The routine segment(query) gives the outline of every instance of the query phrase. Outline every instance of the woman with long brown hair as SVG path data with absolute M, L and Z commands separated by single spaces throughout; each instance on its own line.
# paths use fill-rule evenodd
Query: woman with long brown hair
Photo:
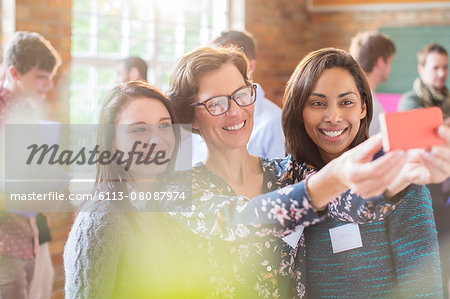
M 98 163 L 96 180 L 93 193 L 97 195 L 93 202 L 84 202 L 74 223 L 64 250 L 64 264 L 66 275 L 65 292 L 67 298 L 141 298 L 182 297 L 186 295 L 191 258 L 188 253 L 189 249 L 184 240 L 187 231 L 182 231 L 175 221 L 154 201 L 145 205 L 146 200 L 139 200 L 142 194 L 154 194 L 164 189 L 155 185 L 172 173 L 179 141 L 179 131 L 174 124 L 176 119 L 171 106 L 166 97 L 159 91 L 147 83 L 135 81 L 125 83 L 114 88 L 106 98 L 101 107 L 98 130 L 98 138 L 99 152 L 107 151 L 112 152 L 120 151 L 132 159 L 130 164 L 122 163 Z M 139 164 L 137 158 L 131 154 L 133 148 L 142 153 L 150 159 L 157 159 L 155 152 L 163 152 L 167 163 Z M 198 292 L 196 285 L 190 284 L 190 294 L 196 296 Z
M 430 195 L 424 186 L 409 184 L 440 182 L 450 175 L 450 139 L 447 135 L 447 146 L 435 146 L 428 154 L 425 150 L 408 151 L 408 161 L 392 182 L 399 189 L 408 187 L 403 193 L 403 199 L 394 212 L 369 224 L 356 224 L 336 210 L 339 200 L 332 203 L 329 207 L 328 217 L 324 222 L 312 227 L 305 228 L 305 245 L 297 254 L 297 265 L 306 275 L 308 297 L 317 298 L 326 296 L 352 298 L 369 297 L 406 297 L 421 296 L 442 297 L 442 291 L 439 266 L 439 253 Z M 332 48 L 326 48 L 309 53 L 298 65 L 286 86 L 282 118 L 288 152 L 294 161 L 306 162 L 311 168 L 319 171 L 348 153 L 353 148 L 367 140 L 372 108 L 372 96 L 365 76 L 358 64 L 346 51 Z M 292 168 L 281 182 L 288 185 L 307 178 L 307 174 L 299 169 Z M 361 217 L 372 218 L 372 214 L 362 210 Z M 443 126 L 440 130 L 449 131 L 449 127 Z

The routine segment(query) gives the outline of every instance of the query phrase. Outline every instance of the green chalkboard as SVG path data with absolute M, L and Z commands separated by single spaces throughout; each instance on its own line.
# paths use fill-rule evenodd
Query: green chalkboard
M 379 31 L 389 35 L 396 47 L 396 53 L 393 60 L 391 72 L 388 81 L 378 86 L 377 92 L 396 93 L 404 93 L 412 88 L 412 83 L 418 75 L 417 68 L 417 61 L 416 54 L 427 44 L 431 42 L 436 42 L 440 44 L 450 53 L 450 26 L 422 26 L 418 27 L 381 27 Z M 450 86 L 450 76 L 447 81 L 447 86 Z

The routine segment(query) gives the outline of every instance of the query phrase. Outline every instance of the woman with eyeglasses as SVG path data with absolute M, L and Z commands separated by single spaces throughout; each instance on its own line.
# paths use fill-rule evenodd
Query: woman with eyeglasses
M 201 163 L 192 169 L 192 212 L 176 216 L 187 224 L 193 232 L 205 238 L 205 251 L 202 257 L 212 268 L 210 280 L 210 296 L 217 297 L 251 298 L 255 296 L 281 298 L 292 297 L 293 281 L 304 282 L 303 273 L 292 271 L 297 246 L 304 246 L 300 238 L 302 227 L 311 225 L 321 220 L 327 212 L 327 204 L 336 197 L 345 192 L 338 204 L 333 204 L 333 211 L 340 217 L 357 222 L 378 219 L 391 211 L 398 199 L 397 193 L 401 191 L 397 186 L 391 188 L 390 183 L 401 168 L 403 160 L 403 152 L 391 152 L 373 162 L 371 158 L 381 147 L 381 139 L 373 138 L 334 160 L 305 182 L 301 182 L 279 189 L 281 176 L 292 167 L 308 172 L 313 170 L 301 164 L 293 164 L 289 159 L 269 161 L 249 154 L 246 147 L 253 127 L 253 105 L 257 91 L 247 78 L 247 59 L 238 51 L 231 49 L 200 48 L 186 54 L 178 60 L 171 75 L 168 97 L 174 106 L 177 116 L 182 123 L 192 124 L 193 132 L 201 135 L 207 144 L 208 154 L 205 164 Z M 386 201 L 381 195 L 366 201 L 354 193 L 370 198 L 384 192 L 392 201 Z M 304 284 L 298 294 L 304 293 Z

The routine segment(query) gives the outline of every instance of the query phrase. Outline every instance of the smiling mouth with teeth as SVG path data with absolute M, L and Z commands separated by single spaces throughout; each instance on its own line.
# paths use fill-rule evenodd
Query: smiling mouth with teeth
M 227 127 L 223 127 L 224 130 L 231 131 L 235 131 L 240 129 L 244 126 L 246 121 L 243 121 L 242 123 L 232 126 Z
M 327 136 L 330 137 L 334 138 L 340 136 L 345 130 L 345 129 L 337 131 L 326 131 L 321 129 L 320 131 Z

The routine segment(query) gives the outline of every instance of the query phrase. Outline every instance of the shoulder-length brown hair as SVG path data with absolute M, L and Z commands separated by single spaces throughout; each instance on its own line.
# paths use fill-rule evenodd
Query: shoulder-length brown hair
M 247 74 L 248 70 L 248 60 L 242 52 L 234 48 L 219 48 L 203 47 L 194 50 L 184 55 L 178 59 L 174 67 L 170 76 L 169 90 L 167 95 L 175 110 L 178 120 L 183 124 L 192 124 L 194 117 L 194 108 L 191 104 L 195 103 L 199 88 L 199 81 L 201 77 L 210 72 L 218 69 L 225 64 L 231 63 L 235 66 L 241 74 L 247 86 L 251 84 Z M 198 133 L 198 130 L 193 130 L 193 132 Z
M 363 71 L 350 54 L 343 50 L 332 48 L 324 48 L 310 53 L 300 61 L 290 78 L 286 86 L 283 99 L 282 122 L 284 132 L 286 140 L 286 146 L 288 153 L 292 155 L 293 159 L 309 163 L 318 168 L 322 168 L 325 164 L 320 155 L 317 147 L 306 132 L 302 112 L 315 84 L 322 72 L 326 69 L 337 67 L 348 70 L 354 79 L 361 98 L 362 104 L 366 106 L 367 114 L 360 122 L 360 127 L 358 132 L 350 147 L 351 148 L 361 143 L 368 138 L 368 131 L 372 116 L 372 97 L 370 87 Z
M 168 111 L 171 118 L 172 124 L 177 123 L 176 117 L 172 107 L 165 95 L 157 89 L 146 82 L 140 81 L 130 81 L 114 87 L 107 95 L 100 109 L 99 122 L 99 126 L 97 138 L 97 142 L 100 152 L 105 151 L 113 152 L 113 146 L 115 135 L 115 122 L 118 114 L 123 106 L 131 100 L 141 98 L 150 98 L 155 99 L 162 103 Z M 116 163 L 109 163 L 105 165 L 98 163 L 97 165 L 96 180 L 94 190 L 104 189 L 109 190 L 118 190 L 122 189 L 121 184 L 128 177 L 122 167 Z M 175 158 L 178 150 L 180 139 L 180 132 L 178 128 L 174 126 L 175 143 L 173 153 L 167 168 L 165 172 L 173 171 L 175 166 Z M 147 112 L 152 114 L 152 111 Z

